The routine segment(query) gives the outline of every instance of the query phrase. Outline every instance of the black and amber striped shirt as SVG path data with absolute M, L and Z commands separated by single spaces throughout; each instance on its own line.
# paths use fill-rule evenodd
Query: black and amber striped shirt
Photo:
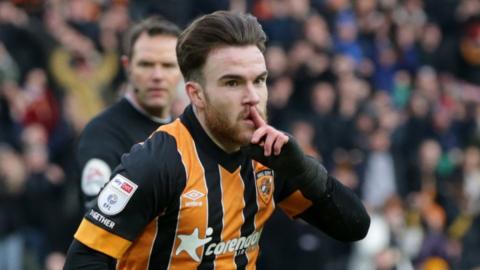
M 264 225 L 278 204 L 291 218 L 297 216 L 313 204 L 281 178 L 282 177 L 263 165 L 246 157 L 242 152 L 228 154 L 219 148 L 207 135 L 196 118 L 190 106 L 180 118 L 170 124 L 162 126 L 143 143 L 135 146 L 129 154 L 124 156 L 112 179 L 100 194 L 96 206 L 88 211 L 75 235 L 76 239 L 87 246 L 117 259 L 117 269 L 254 269 L 259 252 L 258 242 Z

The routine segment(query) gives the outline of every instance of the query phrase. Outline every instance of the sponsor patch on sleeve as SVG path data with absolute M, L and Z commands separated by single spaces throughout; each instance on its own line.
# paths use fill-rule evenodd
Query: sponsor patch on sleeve
M 82 176 L 81 185 L 82 191 L 88 196 L 94 196 L 98 194 L 103 186 L 107 183 L 111 175 L 111 170 L 109 166 L 106 162 L 102 160 L 97 158 L 93 158 L 88 161 L 85 166 L 82 172 Z
M 135 192 L 138 187 L 138 185 L 134 183 L 130 180 L 123 176 L 118 173 L 105 187 L 100 193 L 97 203 L 99 209 L 103 214 L 108 215 L 114 215 L 120 213 L 125 207 L 132 196 Z

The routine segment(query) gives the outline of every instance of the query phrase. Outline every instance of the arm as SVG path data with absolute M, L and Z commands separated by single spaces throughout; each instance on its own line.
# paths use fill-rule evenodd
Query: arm
M 49 65 L 53 76 L 58 82 L 61 86 L 69 90 L 73 84 L 74 85 L 76 81 L 76 75 L 74 71 L 70 65 L 71 56 L 67 50 L 59 47 L 57 47 L 52 51 L 49 61 Z
M 86 211 L 93 206 L 95 199 L 101 189 L 109 180 L 113 169 L 120 163 L 120 158 L 122 154 L 124 147 L 118 136 L 107 123 L 96 118 L 86 126 L 79 141 L 77 148 L 76 155 L 81 178 L 80 177 L 81 197 L 83 205 Z
M 368 231 L 370 223 L 370 219 L 362 203 L 356 195 L 349 189 L 345 187 L 337 180 L 328 174 L 325 168 L 319 163 L 312 158 L 304 155 L 297 143 L 290 137 L 288 141 L 283 147 L 281 153 L 277 156 L 271 156 L 267 157 L 263 154 L 264 149 L 257 145 L 251 145 L 247 150 L 254 159 L 273 169 L 277 176 L 285 180 L 287 189 L 292 191 L 299 190 L 301 194 L 294 194 L 297 196 L 301 196 L 307 207 L 304 211 L 295 215 L 295 217 L 300 217 L 312 225 L 322 230 L 335 239 L 343 241 L 355 241 L 364 238 Z M 297 199 L 292 197 L 287 203 L 292 204 L 298 203 Z M 282 201 L 280 205 L 282 208 Z
M 108 84 L 114 77 L 117 74 L 118 70 L 118 55 L 115 51 L 109 50 L 107 50 L 103 55 L 101 64 L 97 69 L 95 75 L 96 79 L 101 83 L 104 84 Z
M 64 267 L 65 270 L 73 269 L 96 270 L 111 270 L 115 269 L 115 259 L 109 256 L 90 248 L 86 246 L 80 242 L 74 239 L 68 250 L 66 260 Z
M 142 234 L 149 223 L 157 217 L 161 209 L 165 209 L 173 198 L 178 195 L 178 190 L 183 188 L 184 183 L 179 180 L 186 177 L 178 177 L 177 173 L 185 173 L 184 169 L 178 166 L 179 155 L 173 138 L 162 132 L 158 132 L 144 143 L 135 145 L 129 154 L 123 155 L 121 164 L 115 170 L 112 177 L 99 194 L 95 204 L 86 214 L 79 226 L 74 236 L 75 240 L 98 253 L 86 252 L 84 248 L 78 249 L 78 244 L 73 244 L 68 256 L 71 265 L 76 265 L 84 260 L 85 256 L 100 256 L 96 253 L 105 254 L 112 258 L 120 260 L 131 246 L 135 244 L 136 239 Z M 158 161 L 157 156 L 168 156 L 172 158 Z
M 363 239 L 366 235 L 368 231 L 370 223 L 370 219 L 362 203 L 356 195 L 349 189 L 342 185 L 339 181 L 332 177 L 328 177 L 327 184 L 327 189 L 324 198 L 313 202 L 312 206 L 298 216 L 306 221 L 310 224 L 318 228 L 337 240 L 344 241 L 355 241 Z M 304 195 L 306 194 L 302 191 Z

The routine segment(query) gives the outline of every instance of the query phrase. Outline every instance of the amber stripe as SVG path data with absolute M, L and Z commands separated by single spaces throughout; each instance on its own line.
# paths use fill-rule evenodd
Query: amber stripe
M 207 191 L 205 179 L 204 170 L 198 157 L 195 147 L 193 139 L 188 131 L 178 118 L 173 124 L 162 126 L 161 130 L 165 131 L 175 138 L 177 143 L 177 147 L 180 153 L 184 165 L 186 169 L 187 181 L 184 189 L 180 198 L 180 209 L 177 224 L 177 228 L 169 265 L 168 269 L 173 270 L 196 269 L 200 262 L 196 261 L 184 250 L 176 254 L 181 242 L 178 235 L 191 235 L 197 228 L 199 239 L 205 239 L 208 221 L 208 210 Z M 192 201 L 183 195 L 194 190 L 201 192 L 204 196 L 193 201 L 197 204 L 194 206 L 188 206 Z M 204 247 L 200 246 L 194 251 L 201 260 Z
M 129 247 L 131 245 L 131 241 L 125 239 L 111 233 L 97 226 L 86 219 L 83 219 L 81 223 L 74 236 L 74 238 L 83 243 L 84 245 L 118 259 L 122 256 Z
M 278 204 L 281 209 L 291 218 L 293 218 L 303 212 L 307 209 L 312 205 L 312 202 L 304 197 L 301 192 L 297 190 L 297 191 L 293 192 L 290 196 L 283 200 Z
M 117 269 L 148 269 L 150 255 L 155 238 L 156 238 L 158 217 L 151 222 L 150 222 L 142 233 L 132 246 L 128 249 L 119 261 L 117 265 Z

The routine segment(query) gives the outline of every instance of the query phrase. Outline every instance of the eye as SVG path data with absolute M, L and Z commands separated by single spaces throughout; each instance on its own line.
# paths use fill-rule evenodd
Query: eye
M 174 63 L 165 63 L 164 62 L 163 67 L 170 69 L 176 68 L 178 66 Z
M 266 81 L 266 77 L 260 77 L 256 79 L 254 83 L 257 84 L 264 84 Z
M 144 61 L 140 61 L 139 63 L 138 61 L 138 66 L 141 67 L 153 67 L 154 64 L 152 62 Z
M 229 87 L 235 87 L 239 85 L 238 81 L 236 80 L 229 80 L 225 82 L 225 85 Z

